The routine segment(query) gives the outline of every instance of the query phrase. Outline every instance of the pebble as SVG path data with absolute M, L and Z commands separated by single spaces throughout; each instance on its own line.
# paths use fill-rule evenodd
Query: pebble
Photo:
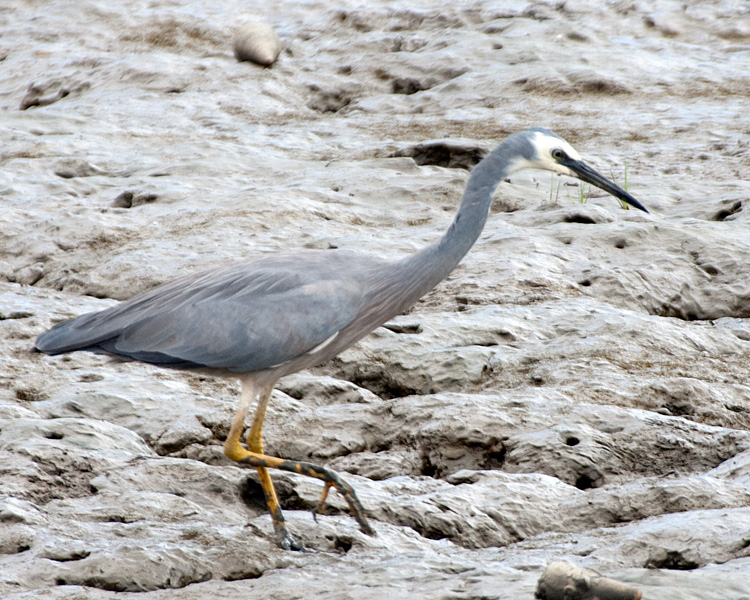
M 281 48 L 280 42 L 277 33 L 266 23 L 255 22 L 244 26 L 236 35 L 233 44 L 234 54 L 238 61 L 249 61 L 268 68 L 277 61 Z

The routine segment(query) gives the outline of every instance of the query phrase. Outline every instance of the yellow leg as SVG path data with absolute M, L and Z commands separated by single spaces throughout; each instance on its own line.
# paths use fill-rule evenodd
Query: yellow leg
M 262 427 L 266 409 L 272 387 L 268 386 L 255 393 L 255 387 L 246 385 L 243 381 L 243 387 L 240 405 L 236 414 L 224 447 L 225 455 L 231 459 L 241 463 L 250 464 L 256 468 L 271 516 L 277 541 L 283 549 L 292 550 L 304 550 L 303 546 L 292 537 L 287 528 L 274 486 L 267 468 L 274 466 L 271 461 L 266 461 L 263 454 L 262 435 Z M 247 441 L 248 450 L 243 449 L 239 441 L 242 432 L 252 396 L 257 396 L 258 404 L 248 436 Z
M 257 387 L 252 380 L 243 380 L 243 386 L 241 400 L 224 447 L 225 455 L 239 463 L 255 467 L 258 472 L 261 484 L 272 519 L 278 543 L 282 548 L 299 550 L 304 549 L 289 534 L 268 469 L 273 468 L 301 474 L 323 480 L 326 484 L 317 511 L 322 512 L 329 489 L 334 486 L 346 500 L 353 515 L 364 532 L 371 535 L 375 534 L 364 514 L 364 510 L 352 487 L 341 479 L 336 473 L 328 469 L 307 463 L 282 459 L 263 454 L 262 427 L 273 384 Z M 257 408 L 247 438 L 247 449 L 243 448 L 239 441 L 249 409 L 250 402 L 257 397 Z

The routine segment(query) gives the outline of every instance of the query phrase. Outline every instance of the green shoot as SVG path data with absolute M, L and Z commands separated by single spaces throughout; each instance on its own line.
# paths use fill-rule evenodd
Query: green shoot
M 624 180 L 622 188 L 628 193 L 628 168 L 627 163 L 624 163 Z M 629 210 L 628 204 L 622 200 L 618 199 L 621 205 L 625 210 Z M 612 171 L 610 171 L 611 178 L 614 183 L 618 185 L 617 179 Z
M 585 204 L 588 198 L 589 192 L 587 185 L 583 182 L 579 182 L 578 190 L 579 192 L 579 204 Z
M 578 203 L 583 204 L 587 202 L 589 195 L 589 188 L 585 182 L 579 181 L 578 184 Z M 570 190 L 568 190 L 568 195 L 571 202 L 575 202 L 574 201 L 570 194 Z

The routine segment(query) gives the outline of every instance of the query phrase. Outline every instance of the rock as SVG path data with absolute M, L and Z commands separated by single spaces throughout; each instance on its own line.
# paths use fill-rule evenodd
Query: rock
M 54 173 L 60 177 L 67 179 L 78 177 L 90 177 L 90 176 L 106 174 L 104 170 L 84 160 L 78 159 L 63 159 L 56 165 Z
M 14 273 L 10 276 L 10 280 L 25 285 L 35 285 L 44 275 L 44 271 L 45 267 L 43 262 L 39 262 L 32 265 L 25 266 Z
M 235 36 L 233 44 L 234 54 L 238 61 L 249 61 L 265 67 L 270 67 L 276 62 L 281 50 L 281 45 L 278 36 L 271 26 L 265 23 L 253 22 L 242 27 Z
M 127 209 L 156 201 L 160 197 L 156 194 L 152 193 L 141 193 L 130 191 L 125 191 L 118 195 L 112 203 L 112 206 L 116 208 L 127 208 Z
M 538 581 L 535 596 L 540 600 L 584 600 L 588 599 L 607 600 L 641 600 L 643 594 L 635 588 L 606 577 L 595 571 L 588 569 L 581 569 L 560 560 L 549 564 Z

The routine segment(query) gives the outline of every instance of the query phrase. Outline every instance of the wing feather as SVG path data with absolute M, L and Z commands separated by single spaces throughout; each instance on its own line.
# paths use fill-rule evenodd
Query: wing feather
M 37 339 L 36 346 L 39 350 L 52 354 L 79 349 L 102 349 L 111 353 L 152 363 L 225 368 L 240 372 L 266 368 L 288 361 L 320 345 L 352 321 L 361 307 L 363 295 L 360 284 L 346 275 L 347 269 L 329 253 L 324 260 L 314 260 L 305 255 L 262 260 L 180 278 L 137 296 L 105 311 L 90 313 L 54 327 Z

